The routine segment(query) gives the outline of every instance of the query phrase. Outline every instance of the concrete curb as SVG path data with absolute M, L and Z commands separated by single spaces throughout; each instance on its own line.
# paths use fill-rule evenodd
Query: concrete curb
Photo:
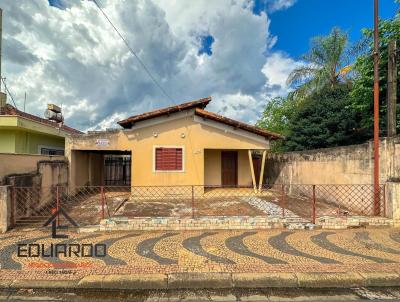
M 253 288 L 343 288 L 366 287 L 387 287 L 400 285 L 400 274 L 392 272 L 374 272 L 366 273 L 342 272 L 340 273 L 187 273 L 153 274 L 113 275 L 93 275 L 87 276 L 79 280 L 72 281 L 68 280 L 62 281 L 38 280 L 18 280 L 12 281 L 0 280 L 0 289 L 75 289 L 79 290 L 88 289 L 115 290 L 147 290 L 152 289 L 156 290 L 177 289 L 192 289 Z
M 364 277 L 357 273 L 347 272 L 341 273 L 296 273 L 298 285 L 301 288 L 343 288 L 364 287 L 368 281 Z
M 233 273 L 232 276 L 234 287 L 239 288 L 276 288 L 283 287 L 290 288 L 298 286 L 298 281 L 295 273 Z
M 78 282 L 77 288 L 108 289 L 110 290 L 115 289 L 127 289 L 125 290 L 134 289 L 164 289 L 168 287 L 168 276 L 164 274 L 135 274 L 131 275 L 108 275 L 100 276 L 96 275 L 90 276 L 85 277 Z

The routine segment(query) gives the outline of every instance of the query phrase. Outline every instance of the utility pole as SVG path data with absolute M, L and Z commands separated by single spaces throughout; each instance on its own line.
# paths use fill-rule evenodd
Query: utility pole
M 396 119 L 397 111 L 396 113 L 397 97 L 397 53 L 396 40 L 389 41 L 388 50 L 388 73 L 387 77 L 388 81 L 387 88 L 387 136 L 391 137 L 396 135 Z
M 2 58 L 2 10 L 0 7 L 0 110 L 1 110 L 6 106 L 7 100 L 7 95 L 4 93 L 2 91 L 1 87 L 2 87 L 1 83 L 3 79 L 2 74 L 1 66 Z
M 2 74 L 1 61 L 2 63 L 2 10 L 0 7 L 0 93 L 1 91 Z
M 380 200 L 379 171 L 379 61 L 378 22 L 378 0 L 374 0 L 374 174 L 373 178 L 374 194 L 374 215 L 379 216 L 380 212 Z

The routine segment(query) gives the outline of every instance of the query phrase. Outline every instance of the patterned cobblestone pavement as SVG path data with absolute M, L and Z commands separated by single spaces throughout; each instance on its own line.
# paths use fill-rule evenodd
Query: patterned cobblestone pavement
M 52 280 L 75 279 L 94 274 L 168 273 L 181 272 L 334 272 L 393 272 L 400 273 L 400 229 L 360 229 L 331 231 L 323 230 L 302 230 L 294 231 L 282 230 L 242 231 L 238 230 L 220 231 L 194 231 L 158 232 L 154 231 L 140 232 L 102 232 L 77 234 L 72 231 L 66 232 L 70 238 L 52 239 L 48 229 L 17 230 L 0 236 L 0 280 L 21 279 Z M 104 244 L 107 248 L 107 255 L 103 257 L 79 257 L 73 254 L 67 258 L 62 252 L 59 257 L 51 256 L 51 244 L 58 244 L 62 251 L 63 245 L 77 249 L 77 244 L 89 246 L 96 244 Z M 38 246 L 44 252 L 37 257 L 20 257 L 17 253 L 18 244 L 25 248 L 32 243 L 32 253 L 36 255 Z

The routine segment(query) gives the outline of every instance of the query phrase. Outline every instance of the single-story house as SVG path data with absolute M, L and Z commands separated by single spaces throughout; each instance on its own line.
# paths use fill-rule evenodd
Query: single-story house
M 6 102 L 6 95 L 0 92 L 0 153 L 34 154 L 51 155 L 64 155 L 65 137 L 71 134 L 81 134 L 83 133 L 64 124 L 60 124 L 19 110 Z
M 80 186 L 119 185 L 144 186 L 177 186 L 188 185 L 211 186 L 257 186 L 264 170 L 258 171 L 254 164 L 254 154 L 258 154 L 258 163 L 265 160 L 266 151 L 270 148 L 270 141 L 281 138 L 281 135 L 204 110 L 211 100 L 210 97 L 132 116 L 117 123 L 124 129 L 97 132 L 80 135 L 72 135 L 66 139 L 66 155 L 69 159 L 70 171 L 70 185 L 75 188 Z

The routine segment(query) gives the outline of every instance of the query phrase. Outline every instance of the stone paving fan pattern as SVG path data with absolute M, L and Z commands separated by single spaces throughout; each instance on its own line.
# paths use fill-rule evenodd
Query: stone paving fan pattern
M 323 230 L 305 231 L 272 230 L 264 231 L 242 231 L 238 230 L 222 231 L 137 232 L 77 234 L 70 231 L 68 240 L 50 239 L 49 230 L 16 231 L 11 234 L 0 235 L 0 281 L 14 278 L 51 280 L 74 279 L 93 274 L 122 274 L 196 272 L 348 272 L 356 271 L 367 272 L 382 271 L 400 273 L 400 229 L 360 229 L 353 230 L 327 231 Z M 51 243 L 99 243 L 106 244 L 108 248 L 108 257 L 96 258 L 63 258 L 65 257 L 18 258 L 16 254 L 16 244 L 27 243 L 38 243 L 47 245 Z M 47 265 L 39 268 L 32 267 L 32 261 Z

